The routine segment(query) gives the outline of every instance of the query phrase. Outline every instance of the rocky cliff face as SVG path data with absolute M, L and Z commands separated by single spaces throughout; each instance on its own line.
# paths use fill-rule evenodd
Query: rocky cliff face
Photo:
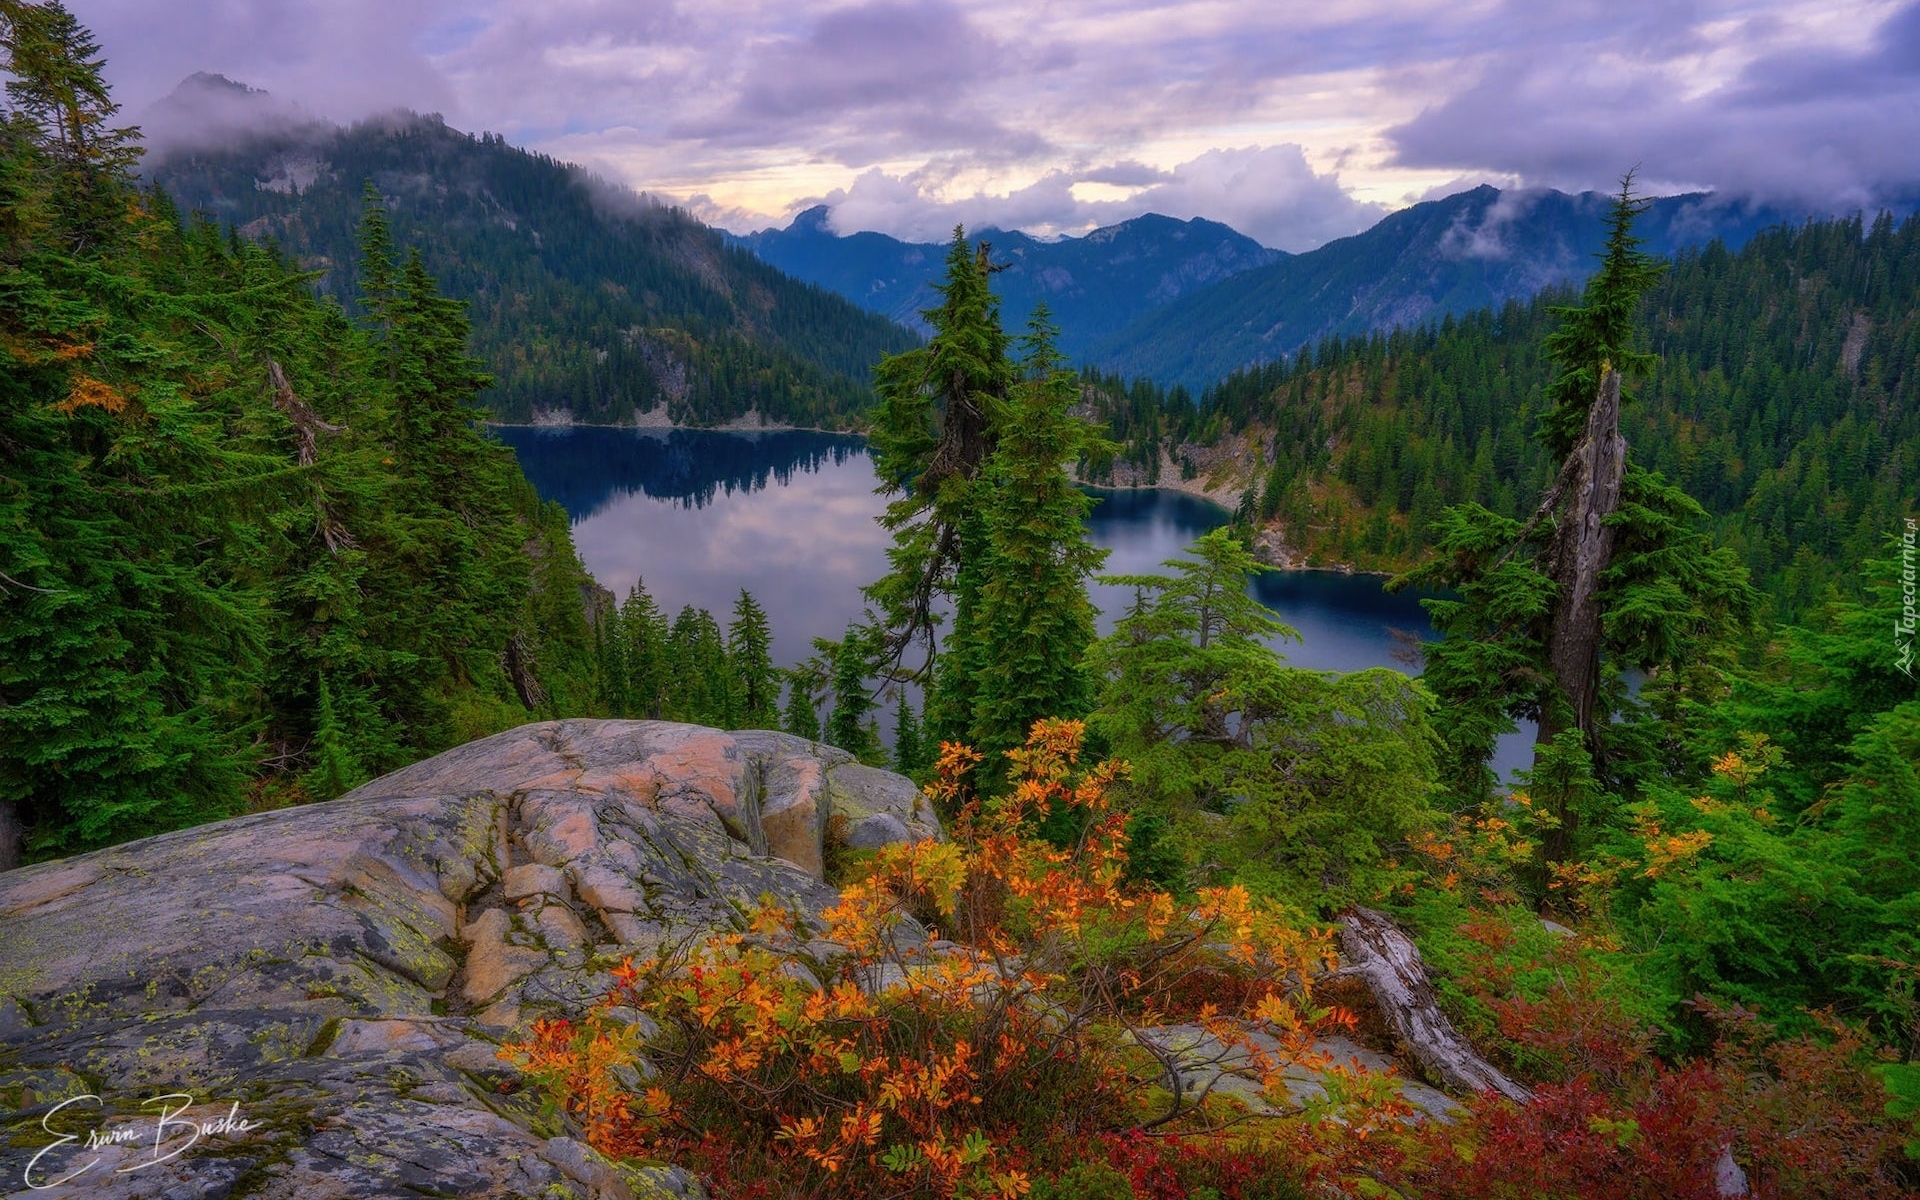
M 855 764 L 843 752 L 778 733 L 732 733 L 659 722 L 569 721 L 529 725 L 446 753 L 373 782 L 331 803 L 240 818 L 0 874 L 0 1190 L 54 1197 L 526 1197 L 614 1200 L 698 1194 L 697 1183 L 671 1168 L 615 1167 L 543 1120 L 496 1054 L 498 1042 L 537 1016 L 576 1012 L 601 993 L 619 959 L 732 924 L 764 894 L 813 912 L 838 898 L 820 879 L 827 828 L 857 847 L 940 835 L 937 822 L 907 779 Z

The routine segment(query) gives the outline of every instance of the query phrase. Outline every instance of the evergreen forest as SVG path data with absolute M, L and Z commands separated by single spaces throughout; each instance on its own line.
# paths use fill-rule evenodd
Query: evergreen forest
M 1806 613 L 1832 588 L 1857 596 L 1861 562 L 1877 554 L 1920 488 L 1920 219 L 1819 220 L 1760 232 L 1736 253 L 1715 244 L 1678 255 L 1639 300 L 1634 350 L 1654 355 L 1631 389 L 1622 430 L 1638 461 L 1675 482 L 1706 510 L 1716 540 L 1736 550 L 1780 618 Z M 1446 506 L 1469 500 L 1521 520 L 1558 463 L 1532 436 L 1554 368 L 1544 342 L 1575 295 L 1562 291 L 1418 328 L 1320 341 L 1285 360 L 1235 373 L 1198 398 L 1089 371 L 1092 407 L 1124 445 L 1119 459 L 1157 470 L 1163 448 L 1176 459 L 1232 436 L 1252 436 L 1262 449 L 1261 474 L 1250 479 L 1242 515 L 1256 524 L 1275 524 L 1286 546 L 1316 563 L 1394 572 L 1435 548 L 1434 521 Z
M 181 216 L 164 192 L 135 184 L 138 141 L 117 123 L 88 34 L 59 6 L 10 5 L 6 12 L 10 76 L 0 163 L 0 330 L 9 360 L 0 387 L 0 799 L 23 831 L 29 857 L 57 856 L 236 813 L 336 795 L 372 776 L 469 739 L 591 702 L 594 659 L 583 594 L 589 586 L 559 507 L 537 499 L 508 452 L 476 428 L 476 398 L 491 380 L 471 354 L 466 306 L 446 299 L 416 252 L 396 247 L 381 202 L 369 200 L 359 226 L 361 288 L 353 317 L 275 249 Z
M 492 419 L 525 424 L 541 413 L 584 423 L 619 424 L 656 409 L 681 425 L 713 425 L 754 414 L 763 422 L 842 429 L 856 423 L 867 402 L 866 375 L 882 354 L 912 346 L 915 335 L 820 288 L 790 279 L 684 213 L 606 183 L 572 166 L 507 145 L 498 135 L 465 135 L 433 117 L 401 113 L 343 128 L 317 123 L 261 130 L 228 146 L 175 149 L 146 166 L 146 175 L 183 210 L 244 231 L 317 272 L 316 286 L 359 316 L 364 266 L 355 246 L 364 185 L 373 183 L 399 241 L 420 250 L 425 264 L 449 293 L 468 301 L 474 351 L 493 379 L 476 397 Z
M 1485 321 L 1319 349 L 1307 364 L 1230 381 L 1187 410 L 1146 388 L 1110 397 L 1126 448 L 1087 418 L 1085 381 L 1061 365 L 1043 308 L 1017 338 L 1002 324 L 989 253 L 955 231 L 926 345 L 882 361 L 871 433 L 893 538 L 890 572 L 868 587 L 868 624 L 852 627 L 790 710 L 810 733 L 816 685 L 846 697 L 851 656 L 874 687 L 909 682 L 925 690 L 925 715 L 896 710 L 955 840 L 842 857 L 845 902 L 828 927 L 864 971 L 914 958 L 890 933 L 904 908 L 1027 974 L 927 976 L 912 1012 L 828 1012 L 766 980 L 806 958 L 797 942 L 713 943 L 684 991 L 620 994 L 679 1032 L 646 1047 L 709 1081 L 648 1091 L 645 1110 L 597 1126 L 611 1148 L 687 1154 L 733 1195 L 771 1195 L 793 1179 L 858 1194 L 1106 1196 L 1903 1196 L 1920 1186 L 1916 886 L 1920 847 L 1920 700 L 1890 638 L 1902 605 L 1900 474 L 1913 449 L 1883 391 L 1913 323 L 1909 304 L 1825 262 L 1880 307 L 1807 327 L 1837 329 L 1748 423 L 1716 414 L 1762 376 L 1714 367 L 1688 399 L 1700 429 L 1834 445 L 1835 432 L 1876 448 L 1846 485 L 1886 522 L 1849 565 L 1836 550 L 1799 603 L 1769 603 L 1738 521 L 1693 497 L 1670 440 L 1629 438 L 1631 428 L 1676 429 L 1673 359 L 1722 362 L 1720 348 L 1668 354 L 1655 329 L 1674 275 L 1735 270 L 1714 250 L 1672 267 L 1642 252 L 1630 175 L 1612 205 L 1600 268 L 1584 289 Z M 1297 635 L 1247 593 L 1262 565 L 1233 525 L 1204 536 L 1162 573 L 1108 578 L 1135 596 L 1111 635 L 1097 636 L 1084 589 L 1102 571 L 1070 473 L 1176 432 L 1217 436 L 1331 380 L 1393 380 L 1414 348 L 1426 388 L 1525 440 L 1532 475 L 1432 502 L 1416 563 L 1393 584 L 1435 589 L 1424 675 L 1294 669 L 1276 648 Z M 1163 1087 L 1111 1040 L 1181 1015 L 1242 1060 L 1281 1070 L 1289 1038 L 1336 1029 L 1417 1045 L 1380 992 L 1352 989 L 1381 928 L 1407 930 L 1448 1017 L 1473 1045 L 1480 1097 L 1452 1127 L 1419 1123 L 1362 1072 L 1299 1123 L 1275 1122 Z M 1836 262 L 1894 261 L 1913 230 L 1883 221 L 1767 234 L 1743 261 L 1769 262 L 1837 237 Z M 582 1065 L 591 1026 L 572 1043 L 535 1039 L 521 1049 L 584 1114 L 619 1089 Z M 1525 720 L 1538 728 L 1530 767 L 1506 787 L 1489 770 L 1494 738 Z M 1195 965 L 1159 910 L 1243 941 L 1219 948 L 1238 968 Z M 1054 1045 L 1056 1070 L 1002 1039 L 991 1069 L 968 1061 L 982 1022 Z M 973 1112 L 896 1107 L 923 1067 L 960 1090 Z M 830 742 L 870 750 L 869 704 L 819 725 Z M 872 1093 L 815 1078 L 838 1045 L 853 1070 L 887 1082 Z M 1299 978 L 1331 926 L 1346 965 L 1308 988 Z M 1456 391 L 1435 364 L 1473 350 L 1486 364 Z M 1354 428 L 1411 414 L 1354 400 Z M 1496 352 L 1526 360 L 1534 388 L 1499 375 Z M 1378 444 L 1424 453 L 1405 423 Z M 1806 397 L 1820 354 L 1841 372 Z M 1853 403 L 1891 434 L 1857 436 Z M 1277 436 L 1319 450 L 1324 425 Z
M 825 830 L 830 907 L 738 904 L 711 939 L 606 956 L 602 1004 L 513 1031 L 501 1047 L 542 1126 L 623 1164 L 683 1163 L 725 1200 L 846 1197 L 1090 1200 L 1892 1197 L 1920 1195 L 1920 704 L 1894 635 L 1913 604 L 1920 223 L 1819 222 L 1663 262 L 1643 253 L 1630 174 L 1611 205 L 1599 268 L 1582 289 L 1410 332 L 1333 340 L 1190 397 L 1071 370 L 1047 310 L 1004 322 L 989 250 L 955 229 L 921 343 L 870 324 L 840 339 L 836 303 L 760 310 L 772 342 L 731 341 L 739 308 L 674 327 L 699 351 L 671 411 L 713 421 L 745 411 L 825 421 L 856 401 L 827 378 L 872 367 L 867 424 L 892 547 L 844 631 L 798 664 L 772 661 L 774 612 L 743 590 L 728 612 L 662 611 L 643 582 L 615 599 L 582 568 L 563 509 L 539 498 L 481 419 L 551 395 L 604 415 L 648 408 L 647 325 L 618 360 L 612 345 L 653 304 L 641 279 L 582 284 L 596 255 L 540 228 L 568 285 L 538 283 L 512 217 L 446 241 L 377 160 L 395 138 L 458 142 L 507 173 L 468 194 L 476 213 L 552 166 L 425 121 L 345 134 L 322 205 L 279 212 L 263 238 L 189 213 L 138 174 L 140 146 L 102 81 L 99 46 L 58 1 L 0 0 L 0 343 L 0 831 L 39 861 L 243 813 L 332 800 L 383 771 L 535 719 L 594 715 L 784 730 L 911 776 L 946 836 L 856 850 Z M 1424 588 L 1436 631 L 1420 675 L 1291 667 L 1286 624 L 1252 597 L 1252 524 L 1270 522 L 1311 554 L 1399 572 L 1392 586 Z M 1132 599 L 1103 636 L 1087 588 L 1105 569 L 1074 474 L 1181 456 L 1241 436 L 1265 456 L 1240 516 L 1153 572 L 1111 577 Z M 1506 785 L 1489 768 L 1495 739 L 1525 721 L 1538 729 L 1529 767 Z M 536 320 L 596 296 L 597 349 Z M 665 237 L 682 217 L 650 209 L 578 236 Z M 1455 1093 L 1436 1120 L 1400 1087 L 1415 1073 Z M 1399 1055 L 1398 1074 L 1353 1064 L 1344 1046 Z

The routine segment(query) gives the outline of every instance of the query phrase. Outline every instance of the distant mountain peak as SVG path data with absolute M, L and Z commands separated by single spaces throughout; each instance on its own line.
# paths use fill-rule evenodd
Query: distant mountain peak
M 369 180 L 386 202 L 396 242 L 420 251 L 428 269 L 472 309 L 472 345 L 499 382 L 486 398 L 497 416 L 516 422 L 559 410 L 579 421 L 625 423 L 650 412 L 687 424 L 716 424 L 754 410 L 770 421 L 812 426 L 850 422 L 868 400 L 871 363 L 916 344 L 911 334 L 743 255 L 726 253 L 721 235 L 685 213 L 572 165 L 450 127 L 439 117 L 395 110 L 343 126 L 315 121 L 294 110 L 291 133 L 205 143 L 190 153 L 152 155 L 145 168 L 183 212 L 201 213 L 254 239 L 273 239 L 284 253 L 316 273 L 316 287 L 350 304 L 364 279 L 353 227 Z M 172 114 L 181 119 L 225 121 L 228 133 L 255 133 L 289 110 L 270 97 L 211 78 L 184 87 Z M 536 281 L 538 302 L 527 305 L 500 281 Z M 233 104 L 192 108 L 207 97 Z
M 169 94 L 169 98 L 186 99 L 202 93 L 269 97 L 271 93 L 215 72 L 197 71 L 184 78 Z
M 1046 301 L 1060 330 L 1059 349 L 1070 357 L 1080 356 L 1096 339 L 1158 305 L 1233 274 L 1287 258 L 1219 222 L 1146 213 L 1078 237 L 1040 238 L 1024 232 L 983 226 L 968 230 L 971 236 L 988 242 L 1002 271 L 994 280 L 1009 327 L 1021 327 L 1037 301 Z M 925 331 L 920 313 L 939 302 L 935 288 L 945 250 L 944 244 L 907 242 L 879 232 L 835 233 L 827 206 L 815 206 L 796 215 L 786 229 L 769 229 L 733 239 L 779 269 L 831 290 L 873 312 Z
M 1549 188 L 1501 189 L 1484 184 L 1390 213 L 1370 229 L 1296 256 L 1282 256 L 1180 295 L 1092 345 L 1087 358 L 1110 370 L 1198 390 L 1244 366 L 1283 357 L 1330 334 L 1362 335 L 1527 298 L 1550 286 L 1577 285 L 1586 278 L 1604 241 L 1608 196 L 1595 192 L 1568 194 Z M 1717 238 L 1736 247 L 1759 229 L 1791 218 L 1793 214 L 1714 201 L 1709 195 L 1690 194 L 1653 199 L 1636 230 L 1653 254 L 1664 255 Z
M 827 204 L 818 204 L 804 210 L 795 215 L 787 228 L 791 232 L 826 234 L 830 236 L 834 233 L 830 225 L 832 210 Z
M 169 94 L 140 114 L 139 122 L 149 146 L 162 153 L 231 144 L 251 137 L 333 127 L 298 105 L 259 88 L 215 72 L 201 71 L 186 76 Z

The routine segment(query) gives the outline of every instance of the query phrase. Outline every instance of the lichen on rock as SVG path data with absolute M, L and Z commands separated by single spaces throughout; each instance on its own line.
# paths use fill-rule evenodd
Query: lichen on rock
M 9 1192 L 73 1176 L 39 1195 L 120 1199 L 173 1194 L 311 1198 L 440 1195 L 608 1199 L 698 1196 L 698 1183 L 680 1171 L 609 1164 L 541 1116 L 496 1048 L 537 1016 L 577 1014 L 605 991 L 617 962 L 733 926 L 765 895 L 812 915 L 838 898 L 821 880 L 824 832 L 835 813 L 863 839 L 940 837 L 939 825 L 908 780 L 860 766 L 842 752 L 780 733 L 731 733 L 663 722 L 579 721 L 537 723 L 465 745 L 372 782 L 333 802 L 233 819 L 0 875 L 0 1178 Z M 230 1121 L 165 1162 L 122 1172 L 152 1158 L 159 1096 L 178 1093 L 193 1103 L 171 1120 Z M 188 1140 L 182 1124 L 160 1153 Z M 88 1133 L 119 1139 L 88 1149 Z

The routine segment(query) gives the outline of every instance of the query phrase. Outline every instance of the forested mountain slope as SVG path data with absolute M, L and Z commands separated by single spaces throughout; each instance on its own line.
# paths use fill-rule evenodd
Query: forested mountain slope
M 468 352 L 464 306 L 443 296 L 417 258 L 401 259 L 376 204 L 365 214 L 361 253 L 342 245 L 365 317 L 355 322 L 269 247 L 181 221 L 165 195 L 133 186 L 138 145 L 116 122 L 90 39 L 65 10 L 49 4 L 6 11 L 7 107 L 0 111 L 0 523 L 0 865 L 22 831 L 29 856 L 56 856 L 228 815 L 338 794 L 367 778 L 472 737 L 592 702 L 594 660 L 584 601 L 592 584 L 573 552 L 564 511 L 537 498 L 506 449 L 476 428 L 474 396 L 488 381 Z
M 1737 253 L 1718 244 L 1681 254 L 1646 298 L 1640 321 L 1658 361 L 1624 412 L 1624 431 L 1637 461 L 1672 478 L 1705 506 L 1723 543 L 1736 548 L 1784 614 L 1804 607 L 1830 582 L 1846 584 L 1892 532 L 1920 487 L 1920 219 L 1823 221 L 1762 232 Z M 1408 564 L 1428 549 L 1429 523 L 1445 505 L 1471 499 L 1518 518 L 1550 468 L 1533 436 L 1549 369 L 1539 350 L 1562 292 L 1409 330 L 1322 341 L 1297 359 L 1241 373 L 1210 389 L 1198 406 L 1171 401 L 1151 387 L 1100 380 L 1098 406 L 1128 445 L 1122 456 L 1144 464 L 1178 443 L 1210 444 L 1230 434 L 1252 432 L 1268 449 L 1249 501 L 1252 516 L 1277 523 L 1284 542 L 1312 559 L 1386 570 Z
M 1486 185 L 1391 214 L 1365 232 L 1227 278 L 1162 305 L 1094 343 L 1084 359 L 1121 374 L 1197 390 L 1237 369 L 1285 357 L 1322 337 L 1388 330 L 1532 296 L 1549 287 L 1580 283 L 1592 270 L 1602 237 L 1607 198 L 1592 192 L 1573 195 L 1551 190 L 1502 192 Z M 1756 231 L 1786 219 L 1786 214 L 1694 194 L 1655 199 L 1642 215 L 1638 229 L 1650 252 L 1663 256 L 1716 239 L 1736 248 Z
M 313 122 L 267 121 L 218 145 L 183 143 L 146 163 L 146 171 L 184 210 L 202 212 L 256 240 L 270 239 L 318 275 L 320 290 L 346 300 L 361 284 L 352 251 L 364 184 L 370 179 L 389 210 L 397 239 L 421 247 L 427 267 L 453 296 L 470 302 L 476 351 L 498 382 L 481 397 L 496 418 L 525 422 L 544 410 L 595 423 L 620 423 L 663 404 L 681 424 L 715 424 L 753 411 L 769 421 L 844 426 L 868 403 L 867 372 L 881 354 L 911 346 L 915 335 L 816 287 L 790 279 L 679 210 L 660 206 L 563 163 L 510 146 L 497 137 L 467 135 L 430 116 L 398 114 L 344 128 Z M 182 88 L 235 88 L 225 81 L 198 76 Z

